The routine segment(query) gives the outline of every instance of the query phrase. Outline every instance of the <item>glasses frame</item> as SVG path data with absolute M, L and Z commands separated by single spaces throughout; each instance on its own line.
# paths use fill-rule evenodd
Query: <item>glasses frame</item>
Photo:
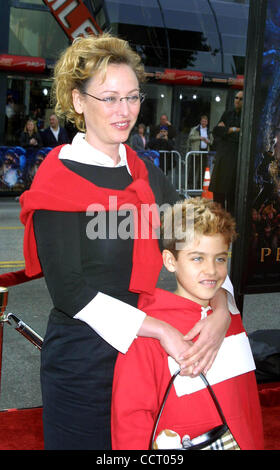
M 107 101 L 107 98 L 99 98 L 87 92 L 83 92 L 83 94 L 91 97 L 95 99 L 108 105 L 113 107 L 115 104 L 115 107 L 118 103 L 118 101 L 115 102 L 117 103 L 113 103 L 113 104 Z M 127 104 L 130 105 L 137 104 L 137 102 L 133 103 L 129 103 L 128 98 L 131 96 L 127 96 L 125 97 L 121 97 L 119 98 L 119 102 L 126 100 Z M 139 92 L 139 97 L 140 105 L 145 99 L 146 95 L 143 93 Z

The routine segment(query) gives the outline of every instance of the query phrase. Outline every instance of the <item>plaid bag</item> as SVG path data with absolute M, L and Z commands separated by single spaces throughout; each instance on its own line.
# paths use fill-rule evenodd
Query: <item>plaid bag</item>
M 191 439 L 187 435 L 182 438 L 182 450 L 241 450 L 233 436 L 229 428 L 219 403 L 210 384 L 204 375 L 200 373 L 200 377 L 206 385 L 209 392 L 218 412 L 223 424 L 216 427 L 201 435 Z M 166 402 L 169 393 L 175 379 L 180 372 L 179 369 L 172 377 L 167 388 L 164 398 L 155 423 L 150 448 L 155 451 L 158 447 L 155 442 L 155 438 L 158 424 Z

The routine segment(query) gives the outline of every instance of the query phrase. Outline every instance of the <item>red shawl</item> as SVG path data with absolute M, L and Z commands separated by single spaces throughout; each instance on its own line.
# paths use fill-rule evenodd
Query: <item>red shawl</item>
M 99 187 L 71 171 L 59 160 L 58 156 L 62 145 L 52 150 L 41 165 L 35 177 L 30 190 L 25 191 L 19 199 L 22 207 L 20 218 L 25 227 L 24 242 L 24 255 L 26 263 L 25 273 L 30 277 L 37 275 L 42 271 L 38 256 L 33 225 L 33 214 L 35 210 L 47 210 L 71 212 L 85 212 L 92 203 L 102 205 L 105 210 L 109 210 L 109 196 L 117 196 L 117 210 L 122 205 L 122 209 L 134 207 L 134 223 L 135 228 L 133 254 L 133 264 L 129 290 L 135 292 L 148 292 L 152 293 L 156 285 L 162 265 L 162 259 L 154 229 L 159 227 L 159 218 L 153 193 L 149 184 L 148 172 L 144 163 L 133 150 L 126 146 L 128 165 L 132 175 L 133 182 L 124 190 L 113 190 Z M 141 207 L 152 208 L 146 215 L 141 217 Z M 141 238 L 138 234 L 146 234 Z

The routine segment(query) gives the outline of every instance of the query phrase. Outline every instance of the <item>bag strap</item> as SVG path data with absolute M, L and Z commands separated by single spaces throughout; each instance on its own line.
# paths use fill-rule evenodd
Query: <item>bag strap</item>
M 180 374 L 181 370 L 180 369 L 175 372 L 171 378 L 166 390 L 161 406 L 156 419 L 152 436 L 151 443 L 151 449 L 153 444 L 160 419 L 170 391 L 173 384 L 177 376 Z M 226 420 L 216 396 L 211 386 L 203 373 L 202 375 L 202 373 L 198 376 L 202 379 L 206 386 L 209 392 L 217 410 L 222 421 L 224 425 L 228 425 L 227 424 Z

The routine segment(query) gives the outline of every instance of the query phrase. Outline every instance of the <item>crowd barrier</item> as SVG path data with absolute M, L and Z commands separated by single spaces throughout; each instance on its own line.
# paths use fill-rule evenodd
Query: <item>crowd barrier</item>
M 179 192 L 180 187 L 181 177 L 182 158 L 179 152 L 174 150 L 170 151 L 164 150 L 159 150 L 160 158 L 160 167 L 166 175 L 170 177 L 172 183 L 176 188 Z
M 186 153 L 185 157 L 182 157 L 179 151 L 173 150 L 172 151 L 164 150 L 157 151 L 151 150 L 142 152 L 138 152 L 139 156 L 147 158 L 153 161 L 155 165 L 159 166 L 175 187 L 178 192 L 184 195 L 194 196 L 202 194 L 205 167 L 207 166 L 212 169 L 215 152 L 199 151 L 191 151 Z M 17 195 L 29 188 L 40 165 L 51 149 L 47 146 L 36 150 L 32 149 L 26 149 L 20 146 L 12 147 L 0 146 L 0 195 L 9 195 L 13 194 Z
M 201 151 L 190 151 L 186 153 L 185 157 L 182 157 L 178 151 L 172 151 L 163 150 L 159 151 L 161 163 L 160 167 L 175 186 L 177 191 L 185 196 L 198 196 L 202 194 L 203 188 L 204 176 L 206 167 L 209 167 L 211 175 L 215 156 L 215 152 Z
M 4 325 L 9 324 L 29 341 L 38 349 L 41 351 L 43 343 L 43 338 L 38 335 L 33 329 L 21 320 L 18 316 L 13 313 L 6 313 L 6 309 L 8 302 L 8 289 L 5 285 L 6 274 L 0 276 L 0 395 L 1 393 L 2 367 L 3 336 L 4 332 Z M 24 279 L 24 277 L 20 275 L 18 280 L 16 277 L 17 273 L 10 273 L 14 275 L 14 281 L 13 285 L 29 280 L 36 279 L 34 278 L 29 278 Z M 20 271 L 19 274 L 23 273 L 23 271 Z M 7 284 L 11 285 L 10 283 Z

